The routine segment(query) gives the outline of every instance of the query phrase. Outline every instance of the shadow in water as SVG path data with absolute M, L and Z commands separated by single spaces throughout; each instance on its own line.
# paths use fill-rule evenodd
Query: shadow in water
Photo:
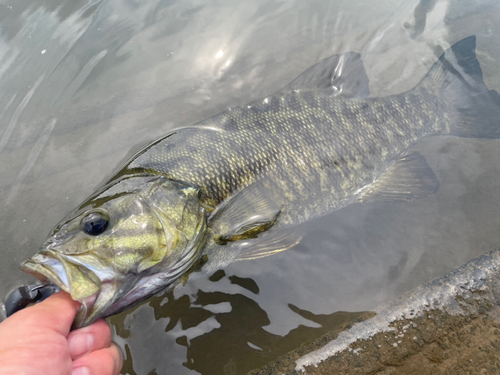
M 293 361 L 298 356 L 322 346 L 340 331 L 348 328 L 354 323 L 374 316 L 369 312 L 337 312 L 326 315 L 317 315 L 290 304 L 288 306 L 293 312 L 310 321 L 315 327 L 300 325 L 284 336 L 279 336 L 263 329 L 271 323 L 266 312 L 251 298 L 240 293 L 232 294 L 219 291 L 206 292 L 199 289 L 193 296 L 183 295 L 176 299 L 172 290 L 163 296 L 151 298 L 142 305 L 148 304 L 153 310 L 155 320 L 163 319 L 167 323 L 164 332 L 152 332 L 153 336 L 166 334 L 179 325 L 186 334 L 179 335 L 175 340 L 176 344 L 187 348 L 187 357 L 182 366 L 204 375 L 221 374 L 227 375 L 246 374 L 253 369 L 257 369 L 286 354 L 293 351 L 289 356 Z M 134 329 L 127 328 L 125 321 L 138 307 L 109 319 L 119 337 L 126 339 L 125 350 L 126 357 L 122 374 L 141 375 L 134 368 L 132 359 L 134 342 Z M 255 294 L 259 294 L 259 288 L 253 279 L 234 276 L 226 276 L 225 271 L 219 270 L 208 279 L 213 282 L 217 282 L 227 277 L 231 284 L 235 284 Z M 193 328 L 205 325 L 212 320 L 212 329 L 206 332 L 202 329 L 202 334 L 192 336 Z M 163 374 L 157 363 L 151 363 L 148 375 Z M 157 346 L 155 357 L 163 357 L 169 353 Z

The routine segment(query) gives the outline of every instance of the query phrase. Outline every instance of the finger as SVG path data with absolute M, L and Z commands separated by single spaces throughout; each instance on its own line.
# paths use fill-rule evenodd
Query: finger
M 123 365 L 123 360 L 121 352 L 115 343 L 112 343 L 110 347 L 92 352 L 78 359 L 73 362 L 73 370 L 72 375 L 118 375 Z
M 68 337 L 68 341 L 70 350 L 70 354 L 73 360 L 74 360 L 90 352 L 109 347 L 111 342 L 111 330 L 109 326 L 105 321 L 101 319 L 89 326 L 84 328 L 78 329 L 70 333 Z
M 69 332 L 80 306 L 78 302 L 74 301 L 68 293 L 61 291 L 51 296 L 44 301 L 35 305 L 22 310 L 13 315 L 5 321 L 11 320 L 12 324 L 16 325 L 21 322 L 23 327 L 35 327 L 39 329 L 47 328 L 58 332 L 66 337 Z

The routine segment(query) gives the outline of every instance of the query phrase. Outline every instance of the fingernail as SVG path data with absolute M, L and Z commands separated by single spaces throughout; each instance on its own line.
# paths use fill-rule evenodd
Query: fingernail
M 71 375 L 90 375 L 90 371 L 87 367 L 83 366 L 82 367 L 74 368 L 72 371 Z
M 75 359 L 81 356 L 90 352 L 93 348 L 94 340 L 94 335 L 86 333 L 81 333 L 70 337 L 69 342 L 69 347 L 72 358 Z

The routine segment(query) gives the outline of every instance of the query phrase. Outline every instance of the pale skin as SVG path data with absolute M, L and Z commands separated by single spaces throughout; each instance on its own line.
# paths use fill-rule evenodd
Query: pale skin
M 72 300 L 68 293 L 59 292 L 40 303 L 20 311 L 0 323 L 0 374 L 7 375 L 118 375 L 123 365 L 122 354 L 116 345 L 111 340 L 111 331 L 109 325 L 103 320 L 99 320 L 87 327 L 75 330 L 70 332 L 71 325 L 78 311 L 80 304 Z

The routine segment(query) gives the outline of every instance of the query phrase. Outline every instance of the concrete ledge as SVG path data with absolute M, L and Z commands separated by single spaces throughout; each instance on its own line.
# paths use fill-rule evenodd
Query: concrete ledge
M 279 359 L 280 366 L 270 364 L 251 374 L 292 374 L 303 372 L 307 374 L 423 374 L 491 374 L 500 373 L 500 248 L 475 259 L 433 282 L 421 286 L 386 304 L 375 309 L 376 316 L 354 325 L 348 330 L 338 333 L 335 338 L 318 349 L 287 363 Z

